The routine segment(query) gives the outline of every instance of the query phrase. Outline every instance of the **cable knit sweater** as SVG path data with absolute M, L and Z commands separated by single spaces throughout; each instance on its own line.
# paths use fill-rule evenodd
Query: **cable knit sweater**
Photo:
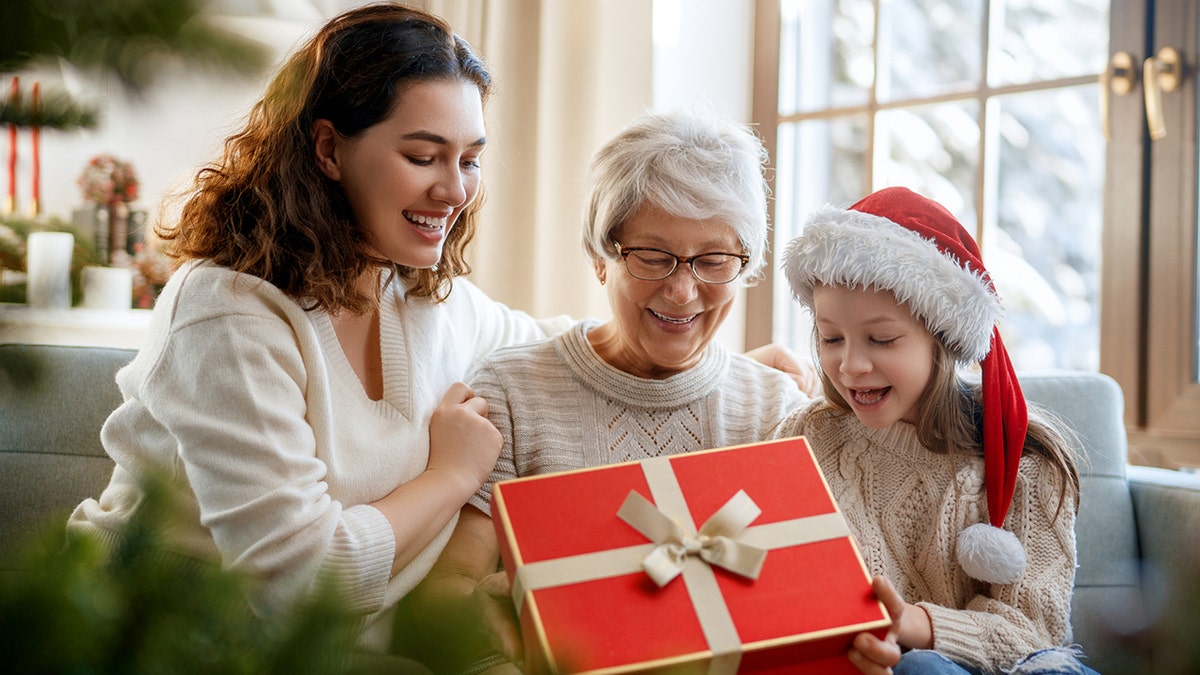
M 504 437 L 500 459 L 487 484 L 468 502 L 489 514 L 492 482 L 517 477 L 583 468 L 765 440 L 786 414 L 809 399 L 788 376 L 740 354 L 733 354 L 718 343 L 710 343 L 697 366 L 662 380 L 643 378 L 618 370 L 600 358 L 588 341 L 587 333 L 599 323 L 587 320 L 554 338 L 498 350 L 482 363 L 470 386 L 488 401 L 490 418 Z
M 454 517 L 422 552 L 394 578 L 390 573 L 396 541 L 384 514 L 367 505 L 423 472 L 428 461 L 428 419 L 447 388 L 495 347 L 544 336 L 567 327 L 566 317 L 543 323 L 497 304 L 464 279 L 456 280 L 450 297 L 440 305 L 425 299 L 404 299 L 400 281 L 384 289 L 380 311 L 384 390 L 382 401 L 369 399 L 341 348 L 327 313 L 305 310 L 277 288 L 257 278 L 207 263 L 190 263 L 175 273 L 156 304 L 145 345 L 116 379 L 125 400 L 102 427 L 103 446 L 117 464 L 111 482 L 99 497 L 82 502 L 70 518 L 70 528 L 92 533 L 111 544 L 143 498 L 138 482 L 153 473 L 168 478 L 185 517 L 170 534 L 170 548 L 186 556 L 219 561 L 262 582 L 250 604 L 263 614 L 285 606 L 310 589 L 319 573 L 329 573 L 343 583 L 346 603 L 374 623 L 366 646 L 386 646 L 391 624 L 380 616 L 428 572 L 456 523 Z
M 808 416 L 820 399 L 794 412 L 780 426 L 776 437 L 806 436 L 872 574 L 886 576 L 906 601 L 923 607 L 932 619 L 934 649 L 955 660 L 994 672 L 1037 650 L 1066 645 L 1070 640 L 1069 612 L 1076 560 L 1073 499 L 1069 496 L 1055 517 L 1060 495 L 1051 466 L 1040 456 L 1028 454 L 1021 459 L 1013 502 L 1004 525 L 1021 540 L 1030 562 L 1022 580 L 1010 585 L 990 585 L 970 578 L 958 567 L 955 547 L 958 533 L 968 525 L 987 521 L 982 457 L 960 457 L 956 462 L 921 445 L 913 426 L 901 421 L 883 430 L 864 427 L 853 414 Z

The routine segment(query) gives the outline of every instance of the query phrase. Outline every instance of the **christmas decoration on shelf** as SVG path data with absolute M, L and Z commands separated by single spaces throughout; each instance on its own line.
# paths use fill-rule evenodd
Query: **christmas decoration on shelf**
M 129 203 L 137 199 L 139 186 L 137 175 L 131 163 L 109 154 L 100 154 L 89 160 L 77 182 L 86 201 L 96 205 L 98 218 L 96 230 L 97 248 L 108 263 L 114 265 L 127 264 L 130 253 L 130 216 Z

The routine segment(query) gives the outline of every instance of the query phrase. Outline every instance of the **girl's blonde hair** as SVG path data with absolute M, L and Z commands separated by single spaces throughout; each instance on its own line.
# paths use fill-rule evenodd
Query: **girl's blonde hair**
M 929 382 L 917 403 L 917 418 L 914 425 L 921 444 L 933 452 L 947 454 L 953 462 L 960 455 L 983 456 L 982 439 L 982 393 L 980 384 L 962 373 L 957 361 L 940 338 L 934 334 L 933 366 Z M 1048 461 L 1055 476 L 1060 497 L 1056 510 L 1056 518 L 1069 494 L 1072 498 L 1072 509 L 1078 510 L 1080 482 L 1077 466 L 1079 441 L 1068 425 L 1049 409 L 1027 401 L 1029 423 L 1023 453 L 1040 455 Z M 828 376 L 818 365 L 825 401 L 815 407 L 807 419 L 854 414 L 853 410 L 837 390 Z M 819 353 L 820 343 L 819 336 L 814 325 L 813 336 L 814 354 Z

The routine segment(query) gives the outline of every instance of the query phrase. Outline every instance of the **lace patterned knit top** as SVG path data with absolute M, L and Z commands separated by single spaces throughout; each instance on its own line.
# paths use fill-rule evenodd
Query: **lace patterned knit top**
M 788 413 L 809 400 L 790 377 L 740 354 L 734 354 L 716 342 L 709 345 L 696 367 L 664 379 L 648 379 L 621 371 L 602 360 L 588 342 L 587 333 L 599 323 L 585 320 L 554 338 L 498 350 L 481 363 L 470 384 L 476 393 L 487 400 L 490 417 L 504 439 L 500 458 L 489 480 L 469 502 L 490 514 L 491 484 L 497 480 L 596 466 L 764 440 Z
M 982 457 L 935 453 L 920 443 L 914 426 L 901 421 L 885 429 L 867 428 L 852 414 L 808 416 L 820 399 L 794 412 L 776 431 L 779 438 L 805 434 L 857 541 L 871 575 L 886 575 L 906 601 L 924 607 L 932 621 L 934 649 L 953 659 L 993 672 L 1037 650 L 1066 645 L 1070 640 L 1069 612 L 1076 562 L 1074 500 L 1070 494 L 1058 511 L 1059 493 L 1051 466 L 1039 455 L 1026 454 L 1020 462 L 1015 494 L 1005 525 L 1021 540 L 1030 562 L 1023 577 L 1012 585 L 991 585 L 968 577 L 957 564 L 956 541 L 959 532 L 972 523 L 987 522 Z

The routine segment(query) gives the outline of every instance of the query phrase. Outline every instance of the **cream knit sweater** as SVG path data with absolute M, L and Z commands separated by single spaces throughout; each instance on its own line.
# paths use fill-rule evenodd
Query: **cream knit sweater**
M 458 279 L 445 303 L 404 298 L 400 282 L 385 288 L 380 311 L 384 388 L 383 400 L 370 400 L 341 349 L 329 317 L 322 311 L 306 311 L 273 285 L 208 263 L 193 263 L 175 273 L 156 304 L 145 346 L 116 377 L 125 401 L 105 423 L 101 440 L 116 466 L 111 482 L 98 499 L 84 500 L 71 516 L 69 526 L 111 543 L 143 499 L 139 482 L 153 472 L 168 478 L 184 517 L 170 534 L 171 549 L 184 555 L 219 562 L 263 582 L 250 603 L 263 614 L 284 607 L 309 590 L 320 573 L 330 573 L 343 584 L 347 606 L 371 617 L 374 647 L 386 646 L 391 625 L 383 615 L 428 572 L 456 523 L 456 516 L 406 568 L 392 577 L 395 537 L 385 516 L 369 504 L 425 471 L 428 455 L 430 415 L 448 387 L 496 347 L 545 336 L 569 325 L 565 316 L 543 323 L 493 302 L 466 280 Z
M 863 426 L 853 414 L 807 417 L 815 402 L 796 411 L 779 427 L 778 438 L 805 434 L 858 543 L 870 573 L 887 577 L 906 601 L 923 607 L 932 619 L 934 649 L 955 660 L 994 671 L 1040 649 L 1066 645 L 1070 640 L 1070 601 L 1076 563 L 1074 502 L 1070 494 L 1056 517 L 1059 496 L 1052 470 L 1042 457 L 1028 454 L 1021 460 L 1014 498 L 1004 526 L 1021 540 L 1030 562 L 1022 580 L 1010 585 L 991 585 L 969 578 L 956 563 L 957 533 L 973 523 L 987 522 L 982 457 L 960 457 L 956 467 L 948 455 L 935 453 L 920 444 L 913 426 L 901 421 L 881 431 Z
M 717 342 L 710 344 L 696 367 L 664 379 L 647 379 L 620 371 L 602 360 L 591 346 L 586 335 L 598 322 L 584 321 L 555 338 L 498 350 L 482 363 L 470 385 L 489 402 L 489 416 L 504 438 L 500 459 L 487 484 L 468 502 L 490 514 L 491 484 L 497 480 L 590 467 L 764 440 L 786 414 L 809 399 L 788 376 L 740 354 L 733 354 Z

